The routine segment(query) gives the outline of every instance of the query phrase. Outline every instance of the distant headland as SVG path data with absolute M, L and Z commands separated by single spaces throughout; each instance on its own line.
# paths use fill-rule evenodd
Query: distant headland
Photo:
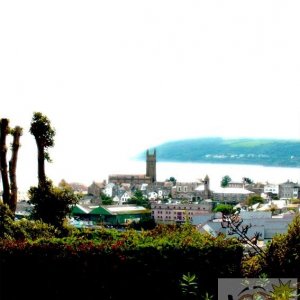
M 200 138 L 181 140 L 171 141 L 155 146 L 157 153 L 157 162 L 186 162 L 230 164 L 238 164 L 257 165 L 283 167 L 300 167 L 300 140 L 268 139 L 242 138 L 232 139 L 228 139 L 217 137 L 212 137 L 208 138 Z M 144 159 L 146 153 L 139 153 L 136 159 Z

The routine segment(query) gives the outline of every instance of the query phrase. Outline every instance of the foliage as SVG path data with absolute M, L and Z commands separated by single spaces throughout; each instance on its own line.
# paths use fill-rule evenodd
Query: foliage
M 247 177 L 243 177 L 242 179 L 244 183 L 251 184 L 253 183 L 253 179 L 252 181 L 251 179 Z
M 266 271 L 270 277 L 284 277 L 293 278 L 291 277 L 299 278 L 300 262 L 300 216 L 298 213 L 290 224 L 288 230 L 286 234 L 277 235 L 273 237 L 272 242 L 268 245 L 266 254 L 265 265 Z
M 137 190 L 133 193 L 135 194 L 128 200 L 128 204 L 133 204 L 138 206 L 142 206 L 146 208 L 150 208 L 151 206 L 149 201 L 148 198 L 145 198 L 141 190 Z
M 300 199 L 291 199 L 291 204 L 300 204 Z
M 59 231 L 53 226 L 42 222 L 42 221 L 38 220 L 36 221 L 24 219 L 20 219 L 22 220 L 16 220 L 13 225 L 13 231 L 14 233 L 12 237 L 17 240 L 34 240 L 38 239 L 43 238 L 49 239 L 59 235 Z
M 182 279 L 180 281 L 181 291 L 185 299 L 191 299 L 196 298 L 198 293 L 198 289 L 197 278 L 195 274 L 190 274 L 190 272 L 187 273 L 182 275 Z
M 256 232 L 253 238 L 248 237 L 248 231 L 252 226 L 252 224 L 249 224 L 243 225 L 243 220 L 239 215 L 238 213 L 234 213 L 236 214 L 231 214 L 227 215 L 223 214 L 221 224 L 222 228 L 226 228 L 227 230 L 227 235 L 237 235 L 238 240 L 242 243 L 244 243 L 251 247 L 255 254 L 262 256 L 260 257 L 264 257 L 265 253 L 265 252 L 262 248 L 257 245 L 258 238 L 261 236 L 261 232 Z
M 54 143 L 55 129 L 52 128 L 50 120 L 46 116 L 39 112 L 35 112 L 32 119 L 30 130 L 30 132 L 46 151 L 45 153 L 46 155 L 46 160 L 50 162 L 51 160 L 48 152 L 47 151 L 48 148 L 54 146 Z
M 222 213 L 227 215 L 232 213 L 233 211 L 233 206 L 228 204 L 218 204 L 214 209 L 213 211 L 216 212 L 222 212 Z
M 35 221 L 24 219 L 18 220 L 14 220 L 14 216 L 7 204 L 0 203 L 0 239 L 3 238 L 13 240 L 23 240 L 27 239 L 30 240 L 34 240 L 40 238 L 51 238 L 56 236 L 60 233 L 52 226 L 44 223 L 40 221 Z
M 100 197 L 102 202 L 102 205 L 112 205 L 113 203 L 113 202 L 112 198 L 103 193 L 100 193 Z
M 257 195 L 250 195 L 250 197 L 249 195 L 245 201 L 245 204 L 249 206 L 251 206 L 257 203 L 264 203 L 264 199 L 261 196 Z
M 8 205 L 0 201 L 0 238 L 2 238 L 13 235 L 13 224 L 14 216 Z
M 255 255 L 251 256 L 244 256 L 242 261 L 241 268 L 243 277 L 248 278 L 258 278 L 261 273 L 263 269 L 264 263 L 264 261 L 260 255 Z
M 223 177 L 222 178 L 221 183 L 221 187 L 227 187 L 231 181 L 231 180 L 230 176 L 226 175 Z
M 31 187 L 29 191 L 29 195 L 30 203 L 34 205 L 33 209 L 32 214 L 33 219 L 39 220 L 39 219 L 46 223 L 50 224 L 56 227 L 61 228 L 63 227 L 64 220 L 71 210 L 71 206 L 77 203 L 77 198 L 72 189 L 66 186 L 61 188 L 53 186 L 51 181 L 47 180 L 45 186 Z
M 84 297 L 89 298 L 101 295 L 101 299 L 118 299 L 123 298 L 138 299 L 139 291 L 147 291 L 147 299 L 178 299 L 181 290 L 179 282 L 183 274 L 194 274 L 201 283 L 198 287 L 200 295 L 216 293 L 216 286 L 217 278 L 229 276 L 240 277 L 240 264 L 243 253 L 243 247 L 234 239 L 229 239 L 219 236 L 215 238 L 207 234 L 202 234 L 189 224 L 181 226 L 157 226 L 152 230 L 138 232 L 134 230 L 121 231 L 102 229 L 96 230 L 90 229 L 76 230 L 73 235 L 63 238 L 40 239 L 33 241 L 17 241 L 4 240 L 0 241 L 0 252 L 1 266 L 7 270 L 4 281 L 0 282 L 3 294 L 9 293 L 14 283 L 8 280 L 16 269 L 26 270 L 30 268 L 32 276 L 24 277 L 18 284 L 19 290 L 14 295 L 17 299 L 30 283 L 35 282 L 35 288 L 31 294 L 31 299 L 40 299 L 41 295 L 47 294 L 47 298 L 57 299 L 74 298 L 78 299 L 78 293 L 84 292 Z M 80 283 L 80 289 L 74 288 L 74 281 Z M 132 285 L 133 281 L 136 287 L 134 296 L 132 292 Z M 98 287 L 95 289 L 87 288 L 92 286 Z
M 173 186 L 175 186 L 177 181 L 175 177 L 172 176 L 167 179 L 165 180 L 168 182 L 172 182 L 173 184 Z
M 151 217 L 146 216 L 142 216 L 139 222 L 132 222 L 129 226 L 129 228 L 132 228 L 136 230 L 142 230 L 140 229 L 146 230 L 150 230 L 155 228 L 156 224 L 153 218 Z

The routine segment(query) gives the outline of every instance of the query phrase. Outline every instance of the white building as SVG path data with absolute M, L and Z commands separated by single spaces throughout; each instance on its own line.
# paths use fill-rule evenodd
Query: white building
M 160 203 L 159 204 L 155 203 L 151 204 L 152 217 L 153 217 L 156 223 L 174 224 L 178 222 L 192 221 L 192 218 L 197 215 L 206 215 L 212 212 L 212 203 L 204 201 L 200 204 L 187 204 L 179 203 L 181 204 L 167 203 L 166 204 Z
M 222 188 L 224 187 L 219 187 L 213 190 L 213 198 L 214 200 L 228 203 L 233 202 L 239 202 L 243 201 L 248 197 L 253 194 L 255 193 L 243 188 L 232 188 L 228 187 Z
M 115 186 L 115 184 L 113 183 L 108 183 L 105 187 L 103 191 L 103 192 L 106 196 L 111 197 L 113 196 L 113 190 Z
M 280 185 L 276 184 L 267 183 L 264 187 L 264 194 L 271 194 L 278 195 L 279 193 L 279 186 Z

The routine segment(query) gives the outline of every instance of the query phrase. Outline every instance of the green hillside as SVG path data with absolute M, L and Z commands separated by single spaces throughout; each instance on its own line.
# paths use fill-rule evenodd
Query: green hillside
M 180 140 L 168 142 L 155 146 L 157 153 L 157 161 L 164 162 L 187 162 L 212 163 L 248 164 L 270 166 L 295 167 L 300 167 L 300 140 L 287 140 L 265 139 L 252 139 L 248 138 L 238 139 L 206 138 Z M 137 157 L 144 160 L 145 154 L 143 153 Z

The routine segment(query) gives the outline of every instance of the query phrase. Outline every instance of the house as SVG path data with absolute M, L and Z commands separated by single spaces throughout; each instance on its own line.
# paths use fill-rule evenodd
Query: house
M 243 182 L 237 181 L 231 181 L 229 182 L 227 187 L 230 188 L 244 188 L 245 186 L 244 180 Z
M 138 222 L 142 218 L 147 216 L 150 217 L 150 213 L 149 210 L 141 206 L 128 205 L 124 205 L 118 206 L 114 205 L 110 206 L 99 206 L 95 208 L 89 212 L 93 221 L 98 223 L 102 223 L 105 225 L 126 225 L 132 222 Z
M 172 224 L 181 223 L 187 221 L 191 221 L 193 216 L 198 215 L 206 215 L 212 211 L 212 203 L 210 202 L 203 201 L 199 204 L 194 204 L 184 203 L 186 204 L 178 203 L 151 203 L 151 214 L 157 224 L 158 223 Z
M 120 189 L 113 199 L 113 202 L 119 205 L 121 205 L 128 202 L 128 201 L 131 197 L 131 192 L 121 189 Z
M 241 202 L 247 199 L 250 195 L 254 194 L 254 193 L 250 191 L 243 188 L 231 188 L 227 187 L 223 188 L 224 187 L 218 187 L 212 191 L 213 196 L 212 196 L 215 201 L 218 201 L 228 203 L 236 203 Z
M 113 183 L 108 183 L 103 190 L 103 192 L 106 196 L 111 197 L 113 197 L 114 191 L 116 188 L 115 184 Z
M 279 186 L 278 184 L 274 184 L 270 183 L 267 182 L 264 187 L 264 189 L 263 193 L 267 195 L 274 195 L 278 196 L 279 192 Z
M 92 195 L 96 197 L 98 197 L 101 193 L 103 189 L 104 189 L 106 185 L 106 181 L 105 180 L 102 182 L 94 182 L 89 186 L 88 187 L 88 194 Z
M 172 198 L 191 199 L 194 197 L 195 193 L 195 189 L 198 187 L 199 183 L 200 182 L 176 182 L 176 185 L 172 187 L 171 194 L 172 194 Z
M 300 187 L 298 183 L 296 183 L 292 182 L 288 180 L 284 183 L 279 184 L 279 198 L 289 198 L 287 199 L 299 198 L 300 192 Z

